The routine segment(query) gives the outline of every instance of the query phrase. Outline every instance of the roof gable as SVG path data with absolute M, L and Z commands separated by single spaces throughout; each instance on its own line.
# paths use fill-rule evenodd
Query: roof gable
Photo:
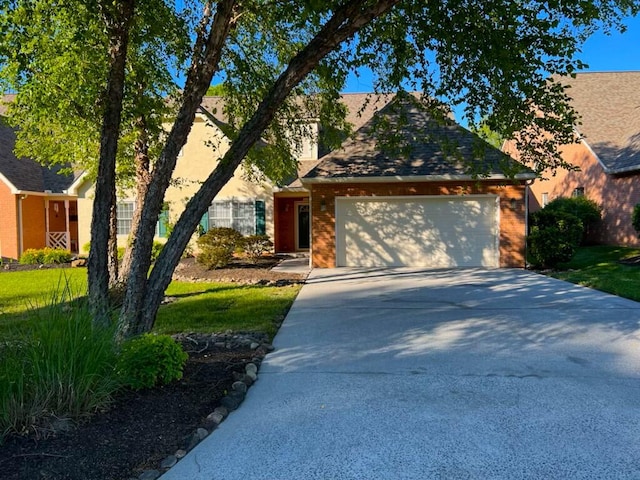
M 316 166 L 304 176 L 304 182 L 316 179 L 418 177 L 428 176 L 447 177 L 497 175 L 504 176 L 524 172 L 524 168 L 512 159 L 448 117 L 438 121 L 412 96 L 404 93 L 399 95 L 378 112 L 358 130 L 353 138 L 348 140 L 337 150 L 324 156 Z
M 67 189 L 73 180 L 73 175 L 59 175 L 60 166 L 48 168 L 28 158 L 17 158 L 13 152 L 16 139 L 15 130 L 4 123 L 0 116 L 0 176 L 10 183 L 9 187 L 18 191 L 43 192 L 48 191 L 60 193 Z
M 570 87 L 567 91 L 574 109 L 580 114 L 582 123 L 576 128 L 585 138 L 587 144 L 597 156 L 608 173 L 619 173 L 636 170 L 640 170 L 640 71 L 620 72 L 578 73 L 575 78 L 563 79 Z

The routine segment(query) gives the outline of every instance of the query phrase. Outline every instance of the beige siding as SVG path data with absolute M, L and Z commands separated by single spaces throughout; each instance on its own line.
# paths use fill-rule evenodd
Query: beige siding
M 172 184 L 166 192 L 165 200 L 169 205 L 169 217 L 171 222 L 175 222 L 184 209 L 187 202 L 198 190 L 203 182 L 214 169 L 219 159 L 229 148 L 228 142 L 219 129 L 207 122 L 203 116 L 198 115 L 185 145 L 178 158 Z M 216 198 L 221 199 L 235 198 L 240 199 L 260 199 L 265 201 L 266 219 L 266 232 L 273 240 L 273 188 L 267 183 L 259 184 L 246 180 L 241 166 L 232 178 L 221 190 Z M 89 241 L 93 195 L 93 187 L 88 181 L 78 191 L 78 223 L 80 248 Z M 134 192 L 122 194 L 120 200 L 134 200 Z M 126 243 L 126 236 L 119 236 L 118 243 L 123 247 Z

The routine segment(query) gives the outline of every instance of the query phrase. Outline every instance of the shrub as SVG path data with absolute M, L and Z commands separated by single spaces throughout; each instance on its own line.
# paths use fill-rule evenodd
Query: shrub
M 3 436 L 9 433 L 20 433 L 46 425 L 52 418 L 66 418 L 77 419 L 106 406 L 111 400 L 113 394 L 120 387 L 114 369 L 116 358 L 112 329 L 100 329 L 93 326 L 91 314 L 86 302 L 78 300 L 71 301 L 68 285 L 62 293 L 56 292 L 44 307 L 34 308 L 29 312 L 31 329 L 15 334 L 10 342 L 0 346 L 0 443 Z
M 19 263 L 29 265 L 42 264 L 44 255 L 42 250 L 32 249 L 27 249 L 22 254 L 19 259 Z
M 117 247 L 117 258 L 120 263 L 123 260 L 126 249 L 125 247 Z M 89 241 L 87 243 L 83 245 L 82 249 L 88 254 L 90 250 L 91 245 Z
M 45 248 L 43 251 L 43 264 L 56 264 L 67 263 L 71 261 L 72 255 L 70 251 L 60 248 Z
M 580 244 L 584 244 L 588 235 L 601 219 L 601 207 L 594 201 L 582 196 L 577 197 L 564 197 L 556 198 L 547 205 L 543 210 L 551 211 L 564 212 L 576 216 L 582 222 L 583 228 L 583 233 Z
M 632 225 L 640 237 L 640 204 L 636 204 L 634 207 L 632 214 Z
M 71 262 L 72 255 L 69 251 L 61 248 L 51 248 L 47 247 L 42 249 L 28 249 L 24 251 L 19 260 L 20 264 L 27 264 L 31 265 L 38 264 L 57 264 Z
M 272 249 L 273 244 L 267 235 L 249 235 L 251 236 L 244 237 L 242 243 L 242 248 L 244 253 L 251 262 L 256 263 L 261 256 Z
M 184 366 L 188 357 L 180 345 L 167 335 L 144 334 L 126 342 L 123 346 L 117 364 L 118 375 L 124 384 L 136 390 L 144 388 L 150 388 L 158 384 L 166 384 L 181 378 Z
M 242 235 L 234 229 L 225 227 L 217 227 L 211 229 L 207 232 L 198 238 L 197 242 L 200 252 L 197 257 L 197 261 L 209 269 L 216 268 L 222 268 L 228 265 L 232 259 L 235 251 L 242 243 Z
M 151 261 L 154 262 L 156 261 L 158 257 L 164 246 L 164 243 L 156 241 L 154 241 L 152 245 L 151 257 Z
M 583 230 L 582 222 L 574 215 L 560 211 L 549 210 L 545 208 L 531 215 L 531 228 L 528 240 L 529 253 L 534 262 L 538 266 L 554 268 L 560 263 L 569 261 L 573 256 L 582 238 Z

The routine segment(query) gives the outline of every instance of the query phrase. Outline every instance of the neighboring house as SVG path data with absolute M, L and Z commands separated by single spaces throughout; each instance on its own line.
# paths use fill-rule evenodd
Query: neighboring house
M 60 247 L 74 252 L 78 252 L 78 221 L 77 204 L 74 197 L 67 195 L 66 190 L 73 181 L 73 176 L 58 174 L 59 168 L 47 168 L 28 158 L 16 158 L 13 152 L 15 141 L 15 130 L 5 124 L 2 115 L 5 111 L 0 111 L 0 257 L 4 259 L 18 259 L 24 251 L 31 248 L 40 249 L 46 247 Z
M 323 157 L 317 165 L 302 177 L 302 183 L 310 192 L 312 237 L 311 254 L 313 267 L 354 266 L 358 267 L 405 266 L 440 268 L 465 266 L 500 267 L 525 267 L 525 181 L 534 178 L 534 174 L 527 171 L 509 157 L 452 121 L 436 122 L 407 95 L 398 95 L 337 150 Z M 396 143 L 385 147 L 374 126 L 376 122 L 392 132 Z M 486 174 L 478 177 L 471 174 L 470 165 Z M 511 181 L 505 174 L 505 170 L 520 172 Z
M 536 211 L 557 197 L 585 196 L 601 205 L 603 218 L 599 226 L 591 232 L 589 241 L 602 244 L 636 246 L 640 245 L 638 236 L 631 224 L 631 216 L 634 205 L 640 203 L 640 72 L 603 72 L 599 73 L 578 73 L 575 79 L 563 80 L 571 86 L 567 92 L 575 109 L 582 117 L 581 124 L 576 126 L 577 132 L 584 137 L 580 143 L 562 146 L 560 151 L 564 160 L 578 167 L 579 171 L 558 170 L 555 175 L 545 172 L 546 179 L 538 179 L 530 187 L 530 211 Z M 504 149 L 518 157 L 515 149 L 508 142 Z

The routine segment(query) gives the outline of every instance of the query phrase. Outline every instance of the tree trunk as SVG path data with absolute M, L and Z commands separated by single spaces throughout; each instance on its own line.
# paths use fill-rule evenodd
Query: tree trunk
M 109 288 L 112 289 L 118 284 L 118 255 L 117 232 L 117 210 L 115 188 L 111 199 L 112 203 L 110 210 L 109 228 L 108 251 Z
M 237 0 L 224 0 L 219 3 L 207 36 L 205 22 L 209 19 L 210 13 L 207 8 L 199 28 L 199 33 L 194 49 L 194 55 L 183 93 L 181 105 L 162 152 L 154 168 L 143 203 L 137 235 L 131 250 L 132 259 L 129 271 L 126 292 L 118 324 L 118 335 L 120 339 L 146 332 L 137 320 L 140 316 L 146 294 L 148 272 L 150 267 L 150 259 L 155 227 L 176 162 L 179 151 L 185 143 L 192 126 L 197 110 L 218 66 L 226 39 L 233 25 Z
M 130 25 L 134 12 L 134 0 L 128 0 L 105 4 L 105 17 L 109 31 L 110 61 L 106 90 L 104 98 L 105 104 L 101 132 L 100 152 L 91 226 L 91 245 L 88 262 L 88 282 L 89 300 L 96 325 L 106 325 L 110 322 L 108 291 L 109 287 L 108 246 L 110 228 L 111 210 L 114 205 L 116 182 L 115 170 L 117 147 L 119 135 L 125 77 L 125 69 Z M 116 11 L 112 14 L 108 13 L 110 7 L 114 7 Z
M 171 280 L 173 272 L 201 217 L 205 213 L 215 196 L 229 180 L 248 152 L 273 119 L 277 110 L 283 103 L 294 87 L 300 83 L 319 63 L 324 57 L 361 28 L 393 7 L 399 0 L 382 0 L 369 7 L 361 8 L 367 1 L 351 2 L 337 11 L 310 43 L 293 58 L 288 67 L 278 79 L 253 116 L 242 128 L 238 136 L 212 173 L 187 205 L 157 261 L 146 284 L 145 293 L 135 310 L 123 310 L 131 334 L 138 334 L 151 330 L 164 293 Z
M 133 246 L 135 244 L 140 223 L 141 215 L 143 208 L 143 203 L 147 192 L 150 179 L 150 169 L 149 148 L 146 118 L 142 117 L 137 120 L 138 135 L 134 146 L 135 154 L 136 182 L 136 202 L 133 215 L 130 236 L 130 243 L 127 247 L 120 268 L 119 282 L 126 285 L 131 266 Z

